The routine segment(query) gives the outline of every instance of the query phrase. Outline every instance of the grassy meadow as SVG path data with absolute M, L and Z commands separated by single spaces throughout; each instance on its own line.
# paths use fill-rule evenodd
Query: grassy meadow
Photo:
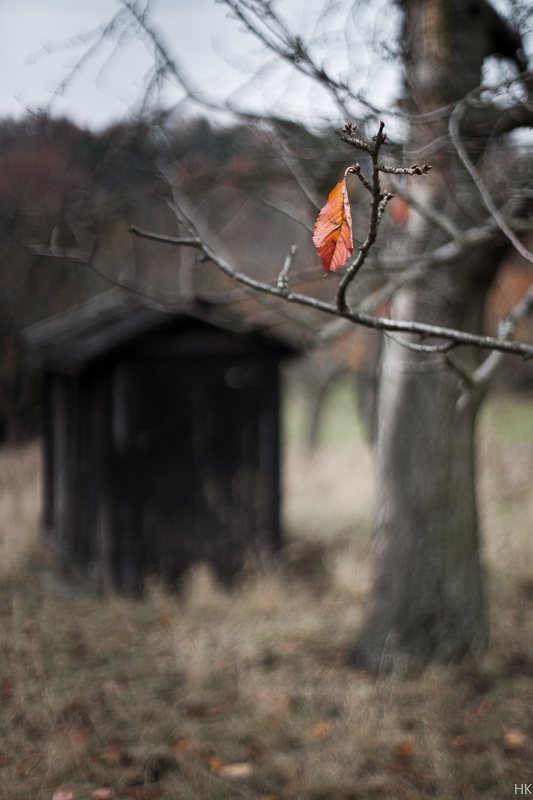
M 371 455 L 355 418 L 349 386 L 339 386 L 331 400 L 320 447 L 310 454 L 302 441 L 306 406 L 303 392 L 290 394 L 286 422 L 289 440 L 284 457 L 285 521 L 289 541 L 275 563 L 244 575 L 231 592 L 221 590 L 206 567 L 194 569 L 177 595 L 153 581 L 142 600 L 116 596 L 96 598 L 57 573 L 37 538 L 40 503 L 40 453 L 38 444 L 0 451 L 0 800 L 104 800 L 111 798 L 157 798 L 183 800 L 336 800 L 451 798 L 503 798 L 515 796 L 515 784 L 533 784 L 533 494 L 530 487 L 533 464 L 533 400 L 497 397 L 488 401 L 482 417 L 479 444 L 481 518 L 491 618 L 491 646 L 481 661 L 446 667 L 431 667 L 419 675 L 393 674 L 376 679 L 343 666 L 360 621 L 370 579 L 371 523 L 375 491 Z

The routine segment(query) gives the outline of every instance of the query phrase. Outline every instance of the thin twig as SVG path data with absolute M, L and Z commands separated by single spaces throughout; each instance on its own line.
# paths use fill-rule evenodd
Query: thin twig
M 396 175 L 408 175 L 412 176 L 417 175 L 427 175 L 432 166 L 425 164 L 421 167 L 415 164 L 409 168 L 397 167 L 378 163 L 377 168 L 381 172 Z
M 458 102 L 450 117 L 449 124 L 449 131 L 451 140 L 460 158 L 478 189 L 481 199 L 498 226 L 519 253 L 529 262 L 533 264 L 533 253 L 527 248 L 522 243 L 511 229 L 495 204 L 486 185 L 472 162 L 460 137 L 459 123 L 471 100 L 478 96 L 480 90 L 477 89 Z
M 372 197 L 368 227 L 365 241 L 360 245 L 357 257 L 348 267 L 338 286 L 336 298 L 337 309 L 339 314 L 345 314 L 348 309 L 346 298 L 347 289 L 364 263 L 371 248 L 376 241 L 378 228 L 380 220 L 380 203 L 384 199 L 381 190 L 378 158 L 380 150 L 386 138 L 386 134 L 383 133 L 385 123 L 381 122 L 378 133 L 373 139 L 373 144 L 369 146 L 372 163 L 371 193 Z M 352 145 L 358 147 L 354 142 L 359 140 L 354 137 L 355 127 L 347 123 L 343 131 L 353 138 Z M 365 143 L 361 144 L 365 144 L 364 151 L 369 152 Z M 357 174 L 357 166 L 352 169 Z
M 533 346 L 521 342 L 500 340 L 494 337 L 478 335 L 459 330 L 412 321 L 403 321 L 373 316 L 347 309 L 342 316 L 356 324 L 377 330 L 415 334 L 423 338 L 431 337 L 451 342 L 458 346 L 472 346 L 497 350 L 520 355 L 526 359 L 533 358 Z M 329 303 L 310 296 L 290 291 L 287 295 L 276 286 L 255 279 L 235 269 L 198 236 L 204 255 L 215 264 L 218 269 L 238 283 L 260 292 L 334 316 L 338 316 L 339 312 L 336 304 Z M 149 238 L 170 245 L 183 246 L 180 238 L 140 231 L 136 228 L 135 233 L 140 236 L 147 233 Z M 188 218 L 188 224 L 192 227 L 192 222 Z
M 338 81 L 326 71 L 324 67 L 317 64 L 299 37 L 290 33 L 284 21 L 276 15 L 271 3 L 264 2 L 258 3 L 258 8 L 248 7 L 237 0 L 221 0 L 227 5 L 250 32 L 270 50 L 288 62 L 298 71 L 324 85 L 332 95 L 343 114 L 349 117 L 349 111 L 346 105 L 346 98 L 355 99 L 347 85 Z M 254 22 L 253 16 L 261 21 L 259 25 Z
M 467 369 L 463 362 L 458 359 L 454 354 L 446 354 L 444 358 L 445 363 L 456 371 L 467 386 L 473 389 L 474 385 L 474 380 L 473 373 Z
M 312 234 L 313 232 L 313 226 L 312 222 L 308 221 L 300 211 L 300 210 L 283 200 L 277 199 L 274 201 L 268 198 L 261 197 L 260 199 L 263 204 L 277 211 L 294 220 Z
M 395 194 L 400 196 L 422 217 L 436 225 L 455 240 L 462 241 L 464 234 L 453 222 L 448 216 L 437 211 L 433 206 L 421 203 L 410 193 L 401 186 L 399 181 L 392 178 L 391 181 Z
M 175 237 L 158 234 L 148 231 L 143 230 L 132 224 L 128 227 L 127 231 L 141 238 L 150 239 L 161 242 L 167 242 L 173 245 L 179 245 L 203 250 L 203 244 L 199 238 Z
M 288 274 L 298 249 L 294 243 L 290 248 L 278 277 L 277 282 L 277 287 L 283 294 L 289 294 Z
M 458 403 L 465 405 L 475 389 L 479 390 L 486 387 L 503 360 L 503 352 L 493 350 L 483 361 L 470 376 L 470 380 Z M 515 333 L 518 326 L 525 317 L 530 314 L 533 308 L 533 283 L 528 290 L 506 316 L 501 319 L 498 325 L 498 338 L 506 340 L 510 340 Z
M 303 171 L 294 163 L 295 162 L 282 153 L 282 160 L 293 176 L 297 183 L 303 193 L 316 209 L 320 209 L 322 204 L 321 199 Z
M 373 189 L 372 185 L 365 176 L 361 170 L 360 164 L 356 163 L 351 170 L 351 174 L 355 174 L 364 186 L 372 195 Z
M 384 331 L 385 335 L 389 338 L 407 349 L 417 352 L 436 354 L 448 353 L 452 349 L 458 345 L 454 342 L 450 341 L 440 345 L 425 345 L 409 341 L 389 331 Z
M 393 198 L 394 196 L 391 192 L 386 192 L 383 196 L 379 203 L 378 207 L 377 220 L 377 225 L 381 221 L 387 205 Z

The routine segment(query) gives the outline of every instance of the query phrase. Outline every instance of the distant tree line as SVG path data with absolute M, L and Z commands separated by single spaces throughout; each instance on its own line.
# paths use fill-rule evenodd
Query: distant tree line
M 316 211 L 346 164 L 346 153 L 332 132 L 312 132 L 295 123 L 275 119 L 253 124 L 216 125 L 204 117 L 168 119 L 156 126 L 147 121 L 116 124 L 101 132 L 80 129 L 70 121 L 40 113 L 0 121 L 0 437 L 0 441 L 15 442 L 37 433 L 39 421 L 39 379 L 27 366 L 20 347 L 20 330 L 119 284 L 149 301 L 167 303 L 180 298 L 185 290 L 225 295 L 232 291 L 213 270 L 195 268 L 194 254 L 136 240 L 127 232 L 131 223 L 175 234 L 177 222 L 169 207 L 173 200 L 171 183 L 195 209 L 195 215 L 241 267 L 261 277 L 275 277 L 290 245 L 296 242 L 310 266 L 292 278 L 306 287 L 313 283 L 315 292 L 326 289 L 311 238 Z M 358 368 L 364 388 L 359 399 L 372 419 L 373 373 L 378 349 L 375 342 L 360 344 L 364 333 L 351 328 L 322 338 L 321 323 L 310 316 L 299 330 L 304 340 L 312 345 L 342 337 L 342 346 L 333 348 L 327 358 L 315 358 L 306 372 L 310 397 L 325 397 L 324 386 L 344 371 Z M 400 204 L 383 222 L 384 234 L 379 245 L 386 255 L 392 235 L 400 237 L 404 221 Z M 505 379 L 527 389 L 531 383 L 531 370 L 513 359 Z M 504 291 L 494 299 L 495 309 L 502 314 L 502 302 L 523 277 L 518 270 L 506 278 Z M 365 276 L 362 291 L 381 281 L 379 268 Z M 352 206 L 366 201 L 363 187 L 351 188 Z M 360 338 L 356 347 L 349 342 L 352 336 Z M 359 222 L 354 216 L 355 238 Z
M 80 129 L 70 121 L 42 114 L 29 114 L 20 120 L 0 120 L 0 415 L 0 440 L 13 442 L 35 433 L 38 423 L 38 381 L 21 356 L 19 333 L 23 328 L 81 302 L 119 282 L 142 293 L 157 282 L 161 296 L 166 291 L 175 297 L 182 257 L 163 249 L 136 242 L 126 231 L 131 222 L 149 220 L 172 232 L 173 221 L 167 207 L 172 195 L 163 173 L 169 170 L 191 202 L 200 207 L 208 225 L 230 241 L 236 237 L 248 244 L 248 252 L 257 255 L 257 245 L 267 234 L 261 219 L 276 214 L 280 228 L 287 227 L 283 216 L 258 201 L 267 187 L 288 185 L 289 170 L 272 137 L 272 123 L 264 128 L 242 124 L 227 127 L 215 126 L 205 118 L 168 120 L 155 135 L 152 125 L 137 122 L 115 125 L 99 133 Z M 332 180 L 331 158 L 322 157 L 328 145 L 325 140 L 291 124 L 279 123 L 279 130 L 295 145 L 308 151 L 308 180 L 318 195 Z M 275 261 L 289 239 L 282 233 L 273 254 L 265 248 L 265 258 Z

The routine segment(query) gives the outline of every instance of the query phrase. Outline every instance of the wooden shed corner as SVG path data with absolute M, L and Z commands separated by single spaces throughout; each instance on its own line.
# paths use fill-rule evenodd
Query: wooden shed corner
M 235 575 L 249 560 L 275 551 L 280 545 L 280 360 L 295 353 L 291 345 L 276 339 L 219 308 L 205 304 L 184 304 L 167 313 L 143 306 L 125 293 L 114 291 L 93 299 L 90 303 L 33 326 L 23 334 L 28 354 L 44 375 L 45 512 L 43 533 L 62 561 L 98 589 L 141 590 L 147 573 L 160 574 L 173 583 L 195 562 L 209 561 L 223 580 Z

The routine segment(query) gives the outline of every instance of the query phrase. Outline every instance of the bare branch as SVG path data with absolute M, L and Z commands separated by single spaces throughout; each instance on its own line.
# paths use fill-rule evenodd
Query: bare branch
M 128 227 L 128 232 L 129 232 L 140 238 L 144 238 L 162 242 L 166 241 L 170 244 L 196 248 L 197 249 L 203 250 L 203 246 L 200 239 L 193 238 L 173 237 L 142 230 L 133 224 Z
M 288 279 L 288 274 L 297 251 L 297 246 L 293 244 L 290 248 L 289 252 L 286 257 L 281 271 L 277 280 L 277 287 L 283 294 L 288 294 L 289 290 Z
M 314 342 L 314 346 L 323 346 L 333 341 L 350 329 L 352 323 L 344 317 L 339 317 L 325 325 L 316 336 Z
M 474 391 L 484 389 L 488 384 L 503 360 L 503 351 L 492 351 L 470 376 L 466 388 L 458 402 L 460 408 L 464 407 L 470 399 Z M 533 311 L 533 283 L 528 290 L 506 316 L 501 319 L 498 325 L 498 337 L 505 340 L 510 340 L 521 321 Z
M 340 140 L 354 147 L 359 150 L 366 152 L 372 156 L 373 149 L 372 145 L 355 136 L 355 130 L 356 126 L 350 124 L 352 123 L 346 123 L 343 130 L 339 134 Z
M 463 232 L 453 222 L 450 217 L 439 212 L 430 205 L 420 203 L 413 195 L 405 190 L 398 181 L 392 178 L 391 181 L 395 194 L 399 195 L 422 217 L 436 225 L 456 241 L 462 241 L 463 237 Z
M 321 200 L 314 188 L 303 171 L 294 162 L 283 153 L 282 157 L 285 164 L 292 174 L 301 190 L 312 204 L 318 209 L 321 207 Z
M 454 342 L 450 341 L 440 345 L 425 345 L 412 342 L 389 331 L 384 331 L 385 335 L 389 338 L 407 349 L 417 352 L 421 352 L 435 354 L 440 354 L 447 353 L 452 349 L 458 345 Z
M 359 248 L 358 256 L 347 269 L 338 286 L 336 299 L 337 307 L 339 314 L 345 314 L 347 310 L 346 293 L 349 286 L 364 263 L 369 252 L 376 240 L 378 228 L 386 203 L 393 195 L 385 197 L 382 193 L 380 182 L 380 167 L 378 160 L 380 150 L 386 139 L 384 132 L 384 123 L 381 121 L 378 133 L 374 136 L 372 145 L 361 142 L 363 151 L 370 153 L 372 161 L 372 178 L 370 183 L 361 177 L 359 165 L 354 166 L 351 171 L 358 175 L 365 185 L 371 191 L 372 199 L 370 206 L 370 214 L 367 232 L 365 240 Z M 354 137 L 355 126 L 347 123 L 343 130 L 351 141 L 352 146 L 357 147 L 360 140 Z
M 316 63 L 299 37 L 292 34 L 284 22 L 275 12 L 271 3 L 260 0 L 256 3 L 242 2 L 238 0 L 222 0 L 251 33 L 270 50 L 283 59 L 289 62 L 296 70 L 322 84 L 330 91 L 340 109 L 346 116 L 350 115 L 346 103 L 347 99 L 353 97 L 347 85 L 338 81 L 326 71 L 324 67 Z M 360 98 L 358 102 L 365 103 Z
M 396 167 L 383 164 L 378 164 L 377 167 L 380 172 L 396 175 L 423 175 L 428 173 L 432 166 L 425 164 L 421 167 L 415 164 L 408 168 Z
M 377 225 L 381 221 L 387 205 L 393 198 L 394 196 L 391 192 L 386 192 L 383 196 L 379 203 L 378 207 L 377 220 Z
M 402 267 L 407 264 L 407 268 L 389 278 L 384 284 L 366 297 L 359 305 L 357 310 L 367 313 L 371 313 L 389 300 L 402 289 L 421 283 L 429 273 L 431 269 L 450 262 L 457 259 L 473 248 L 490 244 L 500 244 L 503 240 L 503 235 L 495 221 L 489 218 L 488 221 L 460 233 L 459 237 L 444 244 L 416 259 L 409 256 L 403 257 L 395 261 L 387 260 L 382 268 L 390 273 L 393 266 Z M 532 223 L 526 220 L 508 218 L 506 223 L 512 228 L 528 232 L 533 231 Z
M 454 354 L 446 354 L 444 358 L 445 363 L 457 372 L 466 386 L 472 388 L 474 385 L 474 380 L 473 373 L 467 369 L 463 362 L 458 359 Z
M 372 185 L 364 175 L 361 170 L 359 163 L 356 163 L 352 168 L 351 173 L 356 175 L 365 187 L 372 195 L 373 189 Z
M 154 86 L 160 85 L 165 78 L 172 77 L 191 99 L 201 103 L 204 107 L 216 110 L 228 110 L 240 113 L 237 109 L 233 108 L 230 102 L 221 103 L 205 96 L 195 85 L 193 81 L 176 59 L 172 58 L 162 42 L 160 35 L 149 25 L 145 14 L 140 14 L 132 0 L 120 0 L 125 10 L 129 13 L 135 24 L 137 34 L 153 54 L 155 64 L 151 79 L 145 91 L 145 99 Z
M 128 278 L 117 278 L 98 267 L 93 258 L 95 247 L 92 252 L 85 251 L 81 252 L 76 248 L 60 248 L 37 244 L 28 246 L 36 255 L 81 263 L 97 275 L 112 285 L 133 294 L 143 301 L 149 307 L 169 313 L 173 313 L 173 309 L 183 304 L 182 298 L 177 298 L 175 302 L 166 292 L 164 296 L 158 298 L 156 292 L 147 284 Z M 149 235 L 144 238 L 155 238 Z
M 417 335 L 422 338 L 435 338 L 454 343 L 454 346 L 471 346 L 499 350 L 520 355 L 527 359 L 533 357 L 533 346 L 514 341 L 507 341 L 488 336 L 478 335 L 463 331 L 412 321 L 403 321 L 374 316 L 348 309 L 343 312 L 343 317 L 356 324 L 377 330 L 408 333 Z M 255 279 L 234 269 L 229 263 L 215 252 L 206 241 L 198 237 L 204 256 L 215 264 L 218 269 L 238 283 L 260 292 L 334 316 L 339 316 L 337 304 L 328 303 L 313 297 L 291 291 L 287 294 L 276 286 Z M 170 245 L 183 246 L 181 238 L 151 233 L 149 238 Z M 187 219 L 189 226 L 193 226 L 192 220 Z
M 277 211 L 294 220 L 312 234 L 313 232 L 313 223 L 308 220 L 300 211 L 300 210 L 284 200 L 277 198 L 275 201 L 268 198 L 261 197 L 261 202 L 267 206 Z
M 523 244 L 510 227 L 492 199 L 489 190 L 469 156 L 460 136 L 459 127 L 460 121 L 472 99 L 478 96 L 480 89 L 476 90 L 458 103 L 450 116 L 449 125 L 450 138 L 463 164 L 468 171 L 478 190 L 482 201 L 500 229 L 520 254 L 529 262 L 533 264 L 533 253 L 527 248 Z
M 75 262 L 84 264 L 88 264 L 90 260 L 91 252 L 81 248 L 73 248 L 61 247 L 50 245 L 43 245 L 36 243 L 32 243 L 26 245 L 34 254 L 43 257 L 64 259 Z

